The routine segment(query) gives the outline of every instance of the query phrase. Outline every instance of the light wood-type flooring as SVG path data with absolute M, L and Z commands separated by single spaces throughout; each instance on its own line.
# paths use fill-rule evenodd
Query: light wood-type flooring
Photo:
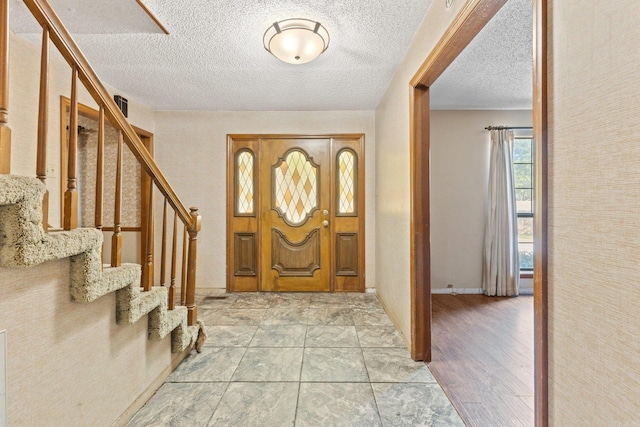
M 433 295 L 432 361 L 429 368 L 450 399 L 468 427 L 529 427 L 534 425 L 534 377 L 533 296 L 521 296 L 514 298 L 489 297 L 481 295 Z

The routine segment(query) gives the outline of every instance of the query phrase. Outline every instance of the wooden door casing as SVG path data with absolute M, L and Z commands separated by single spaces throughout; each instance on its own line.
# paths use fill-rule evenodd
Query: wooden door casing
M 365 292 L 364 259 L 364 137 L 361 133 L 336 135 L 228 135 L 227 188 L 227 288 L 228 292 L 271 291 Z M 275 208 L 272 195 L 274 170 L 294 150 L 318 167 L 318 203 L 311 209 L 305 209 L 306 221 L 296 218 L 293 223 Z M 244 187 L 239 189 L 240 160 L 253 158 L 252 198 L 253 210 L 248 213 L 246 203 L 238 210 L 239 195 L 246 197 L 248 177 L 244 174 Z M 345 213 L 338 209 L 341 184 L 340 165 L 338 159 L 342 152 L 342 159 L 349 160 L 352 181 L 348 181 L 348 208 Z M 347 199 L 343 191 L 342 211 Z M 310 261 L 314 256 L 318 257 L 318 262 Z

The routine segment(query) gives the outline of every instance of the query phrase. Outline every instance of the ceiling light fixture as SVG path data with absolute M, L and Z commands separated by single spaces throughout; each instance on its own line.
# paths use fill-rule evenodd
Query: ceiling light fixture
M 327 49 L 329 45 L 329 32 L 318 22 L 306 19 L 296 18 L 276 22 L 268 28 L 264 35 L 263 40 L 265 49 L 277 58 L 285 62 L 293 64 L 302 64 L 307 63 L 315 59 Z

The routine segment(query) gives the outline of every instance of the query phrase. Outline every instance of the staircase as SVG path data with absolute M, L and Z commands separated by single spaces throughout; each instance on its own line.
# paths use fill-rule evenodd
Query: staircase
M 71 282 L 69 288 L 71 298 L 78 303 L 89 303 L 111 292 L 116 292 L 116 310 L 118 323 L 132 324 L 149 313 L 149 339 L 161 340 L 171 332 L 172 352 L 180 352 L 194 345 L 198 352 L 205 337 L 201 320 L 194 326 L 187 326 L 187 307 L 179 306 L 172 310 L 168 310 L 168 292 L 166 287 L 153 287 L 149 292 L 140 292 L 141 266 L 137 264 L 123 264 L 117 267 L 103 266 L 102 261 L 103 234 L 100 230 L 89 228 L 79 228 L 67 231 L 45 232 L 42 226 L 42 200 L 47 188 L 38 179 L 8 175 L 0 175 L 0 267 L 31 267 L 51 260 L 69 258 Z
M 195 301 L 197 240 L 201 220 L 197 208 L 187 209 L 175 193 L 137 133 L 116 104 L 47 0 L 23 0 L 26 6 L 42 28 L 42 37 L 38 113 L 37 152 L 34 178 L 10 175 L 11 132 L 9 126 L 8 82 L 9 76 L 8 52 L 9 37 L 8 0 L 0 0 L 0 101 L 0 267 L 32 267 L 50 260 L 70 258 L 70 279 L 69 290 L 72 300 L 79 303 L 89 303 L 112 292 L 116 292 L 116 322 L 132 324 L 149 314 L 149 338 L 159 340 L 172 333 L 172 352 L 180 352 L 194 345 L 198 351 L 205 338 L 202 322 L 198 321 Z M 95 228 L 78 228 L 79 219 L 77 169 L 78 133 L 70 130 L 66 152 L 67 163 L 62 222 L 64 231 L 49 231 L 49 195 L 47 189 L 47 134 L 50 102 L 49 97 L 49 51 L 52 44 L 70 66 L 71 86 L 68 129 L 75 130 L 78 126 L 78 83 L 82 84 L 99 108 L 95 200 Z M 122 263 L 123 238 L 121 220 L 123 192 L 123 148 L 126 144 L 142 169 L 143 219 L 141 230 L 143 251 L 142 265 Z M 103 207 L 105 126 L 108 122 L 118 133 L 113 214 L 114 221 L 110 265 L 103 265 Z M 154 191 L 164 198 L 161 235 L 157 236 L 154 221 Z M 162 248 L 161 262 L 155 261 L 154 249 L 156 245 Z M 177 241 L 182 239 L 182 258 L 178 259 Z M 176 280 L 178 263 L 182 270 L 182 280 Z M 170 242 L 173 250 L 166 251 Z M 184 230 L 178 233 L 179 223 Z

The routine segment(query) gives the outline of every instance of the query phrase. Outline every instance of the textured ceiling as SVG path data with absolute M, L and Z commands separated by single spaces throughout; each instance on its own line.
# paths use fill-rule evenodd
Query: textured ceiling
M 162 31 L 143 9 L 139 6 L 135 0 L 110 0 L 106 1 L 84 0 L 52 0 L 50 2 L 63 22 L 73 34 L 103 34 L 126 33 L 162 33 Z M 13 31 L 20 34 L 35 33 L 41 33 L 41 28 L 32 16 L 22 1 L 18 0 L 10 0 L 10 9 L 11 27 Z
M 532 0 L 509 0 L 504 6 L 430 88 L 430 100 L 432 109 L 532 109 L 533 26 Z
M 148 8 L 171 33 L 165 36 L 134 0 L 50 0 L 102 80 L 155 110 L 366 110 L 375 109 L 432 0 L 216 0 L 142 0 Z M 431 96 L 433 108 L 531 108 L 531 0 L 510 0 L 503 9 L 433 86 Z M 302 17 L 320 21 L 329 31 L 331 38 L 329 49 L 314 62 L 298 66 L 282 63 L 263 49 L 262 42 L 264 31 L 275 21 L 294 17 Z M 11 0 L 11 29 L 39 43 L 37 26 L 20 0 Z

